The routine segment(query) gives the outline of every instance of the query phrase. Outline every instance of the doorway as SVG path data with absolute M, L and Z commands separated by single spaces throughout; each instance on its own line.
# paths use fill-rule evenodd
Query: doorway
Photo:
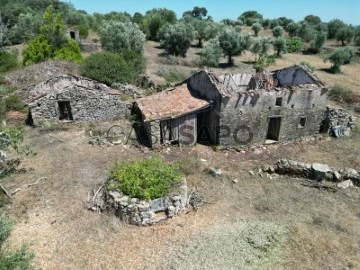
M 71 110 L 70 101 L 58 101 L 59 116 L 59 120 L 73 120 L 73 118 Z
M 271 117 L 269 118 L 267 134 L 266 139 L 268 141 L 279 141 L 279 137 L 281 124 L 281 117 Z
M 75 31 L 70 31 L 70 38 L 76 40 L 76 35 Z

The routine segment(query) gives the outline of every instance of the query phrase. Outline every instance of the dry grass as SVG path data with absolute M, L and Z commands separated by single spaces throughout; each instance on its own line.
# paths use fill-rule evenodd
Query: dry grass
M 359 136 L 344 139 L 271 146 L 260 154 L 250 153 L 216 152 L 200 144 L 193 148 L 171 148 L 170 153 L 163 151 L 153 151 L 126 146 L 107 146 L 99 147 L 88 145 L 86 131 L 98 125 L 105 127 L 113 124 L 105 122 L 91 125 L 73 126 L 68 131 L 42 132 L 36 129 L 26 129 L 26 141 L 38 154 L 34 157 L 22 157 L 22 166 L 28 169 L 27 174 L 15 175 L 1 182 L 10 189 L 21 188 L 7 209 L 17 222 L 10 240 L 11 246 L 18 246 L 23 242 L 29 243 L 36 254 L 36 264 L 43 269 L 161 269 L 162 265 L 173 256 L 187 256 L 186 252 L 195 239 L 206 240 L 198 237 L 204 233 L 216 231 L 219 224 L 226 224 L 231 227 L 239 224 L 268 223 L 277 224 L 291 233 L 286 237 L 285 250 L 277 260 L 277 269 L 340 269 L 344 266 L 355 269 L 359 266 L 360 213 L 358 206 L 360 202 L 360 188 L 329 193 L 302 186 L 300 178 L 276 177 L 271 180 L 256 173 L 254 177 L 248 173 L 250 169 L 256 170 L 264 163 L 273 163 L 279 158 L 289 158 L 310 162 L 325 162 L 331 166 L 360 168 Z M 193 187 L 209 201 L 197 212 L 192 212 L 155 226 L 142 228 L 122 224 L 117 218 L 105 213 L 99 215 L 86 210 L 84 202 L 89 191 L 94 189 L 106 179 L 107 171 L 116 159 L 127 159 L 140 158 L 158 153 L 170 162 L 191 157 L 204 159 L 196 172 L 188 176 L 189 188 Z M 225 173 L 221 178 L 214 178 L 205 173 L 204 168 L 220 167 Z M 41 177 L 48 178 L 32 188 L 26 186 Z M 238 184 L 231 183 L 234 178 L 239 180 Z
M 328 72 L 328 70 L 332 64 L 328 62 L 326 64 L 320 55 L 308 55 L 292 53 L 290 54 L 286 54 L 281 58 L 277 59 L 275 65 L 268 67 L 268 70 L 280 69 L 286 67 L 296 64 L 300 64 L 300 62 L 305 61 L 316 67 L 315 73 L 330 87 L 337 85 L 344 87 L 351 90 L 360 96 L 360 82 L 357 77 L 357 75 L 360 71 L 360 63 L 356 62 L 349 65 L 342 66 L 342 74 L 332 74 Z M 190 75 L 193 71 L 198 70 L 205 67 L 201 66 L 199 53 L 201 49 L 196 47 L 195 45 L 188 50 L 186 58 L 176 58 L 176 63 L 170 63 L 163 54 L 164 50 L 159 47 L 159 43 L 151 41 L 146 41 L 144 54 L 147 61 L 147 71 L 156 84 L 163 84 L 167 81 L 162 77 L 158 76 L 158 71 L 161 69 L 175 69 L 182 73 Z M 225 68 L 212 68 L 210 69 L 219 74 L 226 73 L 230 73 L 253 72 L 252 63 L 256 57 L 247 51 L 242 55 L 234 58 L 235 62 L 235 66 L 231 67 L 226 67 L 226 59 L 224 58 L 220 61 Z M 259 36 L 272 36 L 270 29 L 261 31 Z M 326 45 L 334 48 L 339 45 L 334 41 L 330 40 Z M 251 32 L 250 27 L 244 27 L 243 32 Z

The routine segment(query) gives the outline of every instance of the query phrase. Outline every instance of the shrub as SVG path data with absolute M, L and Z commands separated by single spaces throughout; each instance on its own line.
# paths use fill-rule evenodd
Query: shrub
M 293 37 L 286 40 L 287 49 L 289 53 L 298 52 L 300 52 L 303 48 L 303 44 L 302 40 L 298 37 Z
M 144 60 L 141 55 L 129 51 L 122 54 L 117 54 L 109 52 L 100 52 L 92 54 L 88 58 L 84 60 L 80 66 L 80 71 L 83 76 L 93 79 L 106 84 L 111 85 L 116 82 L 123 83 L 131 83 L 135 81 L 139 74 L 143 71 L 144 65 Z
M 18 67 L 17 57 L 16 53 L 11 53 L 4 50 L 0 50 L 0 72 L 6 72 L 14 69 Z
M 54 54 L 54 59 L 57 60 L 65 60 L 73 62 L 81 62 L 82 60 L 81 50 L 79 45 L 76 41 L 72 39 L 68 39 L 66 44 L 61 48 L 60 49 L 55 51 Z
M 299 24 L 295 23 L 296 22 L 292 22 L 290 23 L 286 26 L 286 30 L 289 34 L 292 37 L 296 36 L 297 32 L 299 28 Z
M 346 88 L 339 85 L 335 85 L 335 86 L 331 88 L 328 95 L 330 99 L 340 102 L 344 102 L 351 103 L 352 99 L 353 99 L 354 95 L 352 91 Z
M 203 64 L 209 66 L 213 67 L 217 67 L 219 64 L 220 57 L 222 56 L 222 50 L 220 46 L 220 44 L 217 38 L 215 38 L 210 40 L 209 40 L 208 44 L 205 46 L 201 53 L 201 59 Z
M 29 43 L 27 48 L 24 50 L 23 55 L 23 64 L 26 66 L 32 64 L 41 62 L 51 58 L 54 50 L 53 46 L 52 46 L 47 38 L 43 35 L 39 35 L 38 37 L 34 39 Z
M 0 270 L 7 270 L 11 269 L 28 270 L 33 269 L 30 262 L 34 259 L 34 254 L 28 250 L 26 246 L 22 246 L 19 250 L 13 251 L 6 251 L 0 250 Z M 10 233 L 13 223 L 5 214 L 0 208 L 0 248 L 8 237 Z
M 282 27 L 280 26 L 276 26 L 278 27 L 273 28 L 272 32 L 274 37 L 279 37 L 283 36 L 284 31 Z
M 19 97 L 15 95 L 11 95 L 7 97 L 4 100 L 5 107 L 7 111 L 13 110 L 16 111 L 20 111 L 24 108 L 25 104 L 21 101 Z
M 3 243 L 8 237 L 10 234 L 10 233 L 13 223 L 0 208 L 0 248 Z
M 183 73 L 178 71 L 172 70 L 164 75 L 165 80 L 169 83 L 180 82 L 184 81 L 188 76 L 187 75 Z
M 85 25 L 79 25 L 75 26 L 75 29 L 79 30 L 79 37 L 82 39 L 86 39 L 89 35 L 89 27 Z
M 162 197 L 168 194 L 175 186 L 181 182 L 182 175 L 177 166 L 175 165 L 165 163 L 161 158 L 151 157 L 140 161 L 121 162 L 116 165 L 110 173 L 109 181 L 107 187 L 108 190 L 121 192 L 129 196 L 148 200 Z

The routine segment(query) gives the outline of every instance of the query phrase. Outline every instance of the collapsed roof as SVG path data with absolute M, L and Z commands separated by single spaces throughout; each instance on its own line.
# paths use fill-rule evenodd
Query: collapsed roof
M 92 90 L 104 91 L 108 94 L 114 95 L 118 95 L 121 93 L 116 90 L 111 88 L 106 85 L 90 79 L 75 75 L 71 74 L 68 74 L 55 77 L 47 80 L 37 85 L 32 85 L 23 89 L 19 90 L 18 95 L 28 104 L 45 96 L 49 94 L 58 94 L 67 90 L 69 87 L 76 86 Z

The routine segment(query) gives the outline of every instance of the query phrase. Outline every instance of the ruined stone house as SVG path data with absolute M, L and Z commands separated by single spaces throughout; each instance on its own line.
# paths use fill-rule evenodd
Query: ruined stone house
M 313 135 L 319 132 L 324 115 L 328 91 L 326 87 L 314 74 L 304 67 L 297 65 L 267 73 L 225 75 L 217 76 L 207 71 L 200 71 L 189 78 L 180 85 L 167 91 L 138 99 L 135 103 L 135 110 L 142 120 L 139 137 L 151 146 L 170 143 L 181 145 L 191 146 L 197 143 L 235 147 L 239 147 L 251 144 L 260 144 L 286 141 Z
M 26 103 L 28 107 L 28 116 L 27 123 L 33 125 L 46 121 L 83 121 L 112 119 L 126 116 L 129 112 L 130 103 L 121 100 L 119 91 L 111 88 L 103 84 L 93 80 L 74 75 L 64 75 L 52 78 L 37 85 L 30 86 L 21 90 L 19 94 Z

